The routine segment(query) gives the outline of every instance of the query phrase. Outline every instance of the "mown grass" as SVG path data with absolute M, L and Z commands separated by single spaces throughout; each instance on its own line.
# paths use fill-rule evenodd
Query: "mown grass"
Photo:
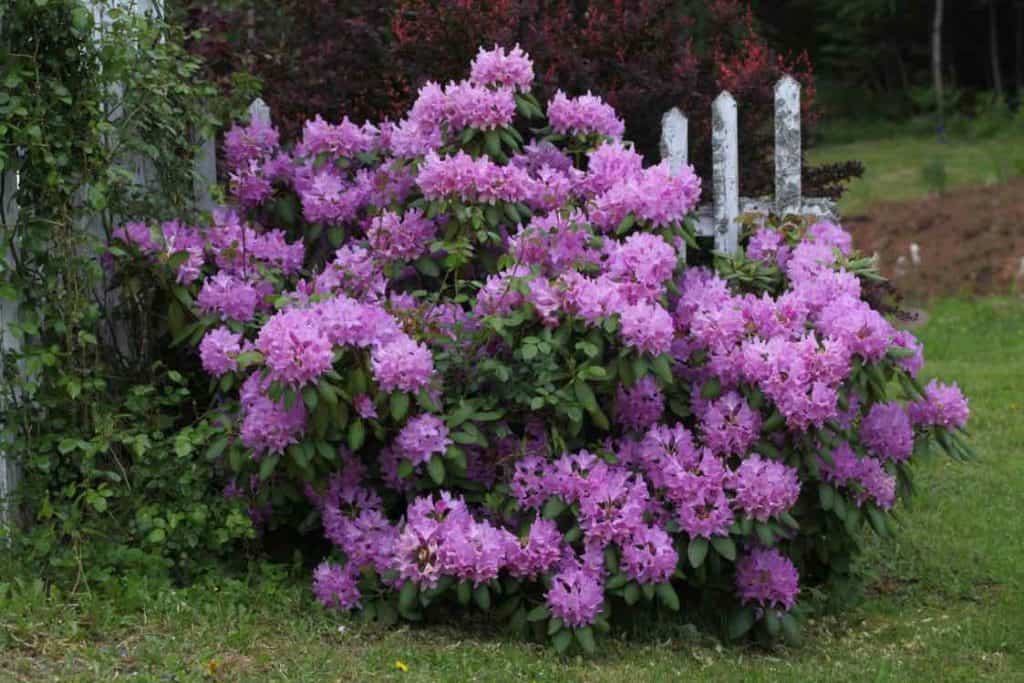
M 934 182 L 925 179 L 935 176 L 937 163 L 944 168 L 946 178 L 945 189 L 967 186 L 984 186 L 1003 182 L 1015 176 L 1024 175 L 1024 125 L 1014 125 L 988 137 L 949 136 L 943 141 L 934 135 L 923 135 L 895 130 L 893 135 L 882 139 L 874 138 L 843 144 L 824 144 L 808 150 L 808 163 L 821 163 L 859 160 L 866 166 L 864 176 L 851 182 L 840 203 L 841 215 L 850 216 L 860 213 L 879 201 L 915 199 L 940 190 Z M 924 170 L 932 166 L 931 175 Z
M 926 374 L 957 379 L 971 398 L 973 443 L 980 457 L 973 464 L 957 464 L 937 456 L 918 468 L 919 493 L 913 509 L 903 512 L 905 527 L 895 542 L 868 541 L 862 565 L 869 578 L 863 601 L 849 612 L 808 623 L 804 645 L 770 651 L 723 645 L 681 623 L 604 640 L 595 660 L 561 659 L 548 649 L 513 640 L 478 623 L 454 623 L 384 630 L 325 614 L 312 604 L 306 583 L 270 571 L 243 581 L 220 578 L 179 591 L 138 578 L 124 579 L 116 591 L 68 596 L 45 592 L 29 575 L 0 583 L 0 680 L 273 681 L 665 681 L 927 681 L 1024 680 L 1024 485 L 1024 401 L 1019 390 L 1024 378 L 1024 302 L 1005 300 L 939 302 L 921 333 L 929 353 Z

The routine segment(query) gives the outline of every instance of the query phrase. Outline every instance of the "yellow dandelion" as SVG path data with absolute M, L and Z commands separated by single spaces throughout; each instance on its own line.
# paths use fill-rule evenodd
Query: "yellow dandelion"
M 407 664 L 400 660 L 395 660 L 394 667 L 399 670 L 403 672 L 408 672 L 409 668 Z

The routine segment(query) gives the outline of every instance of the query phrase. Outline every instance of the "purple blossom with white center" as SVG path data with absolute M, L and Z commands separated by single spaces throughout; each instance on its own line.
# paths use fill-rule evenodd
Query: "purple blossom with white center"
M 668 581 L 675 571 L 678 561 L 678 554 L 668 533 L 659 527 L 645 526 L 627 540 L 623 541 L 621 567 L 625 574 L 640 583 L 663 583 Z
M 434 372 L 433 356 L 427 346 L 403 335 L 372 350 L 371 361 L 374 378 L 380 388 L 385 391 L 417 391 L 428 386 L 432 379 Z
M 899 402 L 875 403 L 861 422 L 859 434 L 862 443 L 878 458 L 897 462 L 907 460 L 912 454 L 914 442 L 913 428 L 905 408 Z
M 358 572 L 349 564 L 344 567 L 323 561 L 315 570 L 313 576 L 313 591 L 318 601 L 325 607 L 332 609 L 349 610 L 359 606 L 361 596 L 358 586 Z
M 731 486 L 734 492 L 734 505 L 747 516 L 758 521 L 766 521 L 787 511 L 796 504 L 800 491 L 800 480 L 796 470 L 782 463 L 763 459 L 756 452 L 742 462 L 732 477 Z
M 396 438 L 394 444 L 394 451 L 410 461 L 414 466 L 429 461 L 433 455 L 442 455 L 452 443 L 448 429 L 443 420 L 431 414 L 423 414 L 410 419 L 403 427 Z
M 517 43 L 513 48 L 507 51 L 496 44 L 492 50 L 486 50 L 481 46 L 471 65 L 470 80 L 476 84 L 486 86 L 499 86 L 525 92 L 529 91 L 534 79 L 533 62 Z
M 236 371 L 238 367 L 236 358 L 241 351 L 242 335 L 234 333 L 224 326 L 208 331 L 199 346 L 199 351 L 202 364 L 205 371 L 213 376 L 218 377 L 228 372 Z
M 562 134 L 597 134 L 614 138 L 621 138 L 625 131 L 625 125 L 618 117 L 613 108 L 600 98 L 589 93 L 573 98 L 568 97 L 559 89 L 548 103 L 547 115 L 552 128 L 556 132 Z
M 795 565 L 775 548 L 762 548 L 758 547 L 753 549 L 738 560 L 736 566 L 736 587 L 743 604 L 756 604 L 763 608 L 772 608 L 788 611 L 794 606 L 799 590 L 799 576 Z
M 950 430 L 962 428 L 967 422 L 969 415 L 968 402 L 956 384 L 944 384 L 933 379 L 925 388 L 925 397 L 908 405 L 908 411 L 912 424 L 922 426 L 935 426 Z
M 562 620 L 565 625 L 574 628 L 579 628 L 591 625 L 603 610 L 604 595 L 602 583 L 582 567 L 570 565 L 560 571 L 552 578 L 550 587 L 545 597 L 547 604 L 552 615 Z
M 643 431 L 659 420 L 664 410 L 664 396 L 654 379 L 648 375 L 638 380 L 631 388 L 620 384 L 616 396 L 616 421 L 630 429 L 638 431 Z

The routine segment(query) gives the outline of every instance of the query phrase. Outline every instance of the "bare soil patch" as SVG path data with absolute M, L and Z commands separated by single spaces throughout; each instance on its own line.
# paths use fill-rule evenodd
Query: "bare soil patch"
M 908 299 L 920 301 L 939 296 L 1005 294 L 1024 291 L 1024 177 L 1000 185 L 961 188 L 942 194 L 914 200 L 878 203 L 863 214 L 845 217 L 844 226 L 853 233 L 855 246 L 865 254 L 878 253 L 882 271 Z

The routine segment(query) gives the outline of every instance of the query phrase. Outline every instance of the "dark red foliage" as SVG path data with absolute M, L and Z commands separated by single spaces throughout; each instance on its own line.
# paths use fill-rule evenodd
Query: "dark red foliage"
M 340 3 L 322 0 L 247 3 L 249 10 L 199 8 L 191 13 L 192 23 L 210 30 L 196 46 L 220 77 L 239 69 L 249 69 L 264 81 L 264 95 L 285 135 L 295 135 L 302 120 L 319 113 L 331 121 L 347 114 L 352 120 L 394 118 L 411 103 L 423 82 L 456 80 L 466 76 L 468 65 L 480 46 L 520 44 L 534 59 L 542 98 L 559 87 L 574 95 L 590 90 L 605 97 L 625 118 L 628 136 L 649 159 L 656 159 L 661 114 L 676 105 L 689 116 L 691 159 L 702 177 L 710 177 L 710 104 L 719 91 L 729 89 L 740 104 L 741 190 L 748 196 L 771 192 L 773 87 L 780 76 L 789 72 L 803 84 L 804 127 L 811 128 L 817 120 L 813 72 L 806 54 L 790 58 L 774 52 L 763 39 L 746 4 L 735 0 L 394 0 Z M 805 193 L 835 193 L 846 169 L 837 167 L 823 174 L 807 169 Z

